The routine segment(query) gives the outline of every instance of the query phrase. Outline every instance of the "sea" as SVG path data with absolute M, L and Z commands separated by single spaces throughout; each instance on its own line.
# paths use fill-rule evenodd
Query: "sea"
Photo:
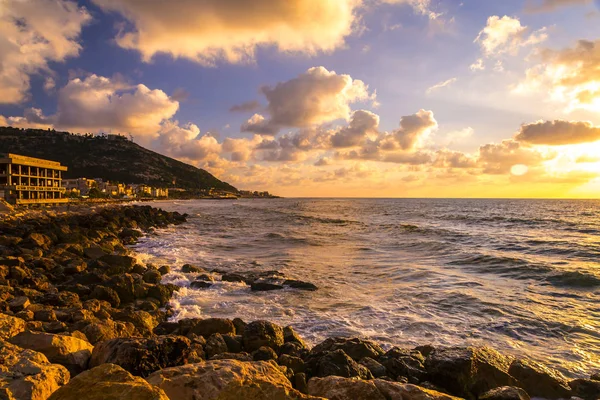
M 446 346 L 487 345 L 507 354 L 531 358 L 559 370 L 570 377 L 582 377 L 600 369 L 600 200 L 368 199 L 291 199 L 259 199 L 168 201 L 155 204 L 162 209 L 190 214 L 186 224 L 159 230 L 143 238 L 134 248 L 144 261 L 173 267 L 162 281 L 182 287 L 172 300 L 173 320 L 197 317 L 241 318 L 248 322 L 261 319 L 292 326 L 312 345 L 330 337 L 337 336 L 366 338 L 381 343 L 385 348 L 423 345 Z M 186 262 L 211 270 L 238 272 L 276 270 L 288 277 L 314 283 L 319 289 L 313 292 L 288 288 L 279 291 L 253 292 L 244 284 L 217 281 L 208 289 L 189 288 L 196 274 L 183 274 L 180 267 Z

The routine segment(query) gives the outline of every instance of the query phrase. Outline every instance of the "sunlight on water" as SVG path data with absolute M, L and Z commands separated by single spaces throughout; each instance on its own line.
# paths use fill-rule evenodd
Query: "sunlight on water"
M 313 344 L 329 336 L 363 336 L 390 345 L 490 345 L 500 350 L 534 358 L 571 375 L 585 375 L 600 367 L 600 212 L 598 201 L 463 200 L 280 200 L 163 202 L 161 208 L 190 213 L 188 224 L 164 230 L 141 241 L 136 248 L 145 258 L 179 267 L 184 263 L 194 263 L 205 268 L 230 271 L 279 270 L 288 276 L 315 283 L 320 289 L 314 293 L 289 289 L 276 292 L 253 292 L 244 284 L 219 281 L 210 289 L 193 289 L 187 287 L 194 277 L 175 268 L 163 280 L 184 287 L 172 301 L 176 318 L 199 317 L 241 317 L 246 320 L 269 319 L 284 325 L 291 324 Z

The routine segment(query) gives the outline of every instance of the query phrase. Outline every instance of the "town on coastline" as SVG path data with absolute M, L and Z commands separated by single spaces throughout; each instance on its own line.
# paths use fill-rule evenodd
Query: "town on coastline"
M 0 154 L 0 200 L 13 205 L 57 204 L 86 201 L 117 201 L 163 199 L 227 199 L 250 198 L 271 198 L 276 197 L 267 192 L 244 190 L 233 192 L 220 189 L 208 188 L 189 192 L 184 188 L 178 188 L 174 180 L 171 187 L 158 187 L 140 183 L 126 183 L 110 181 L 99 178 L 82 177 L 72 178 L 66 178 L 62 175 L 68 171 L 68 166 L 62 165 L 58 162 L 16 154 Z

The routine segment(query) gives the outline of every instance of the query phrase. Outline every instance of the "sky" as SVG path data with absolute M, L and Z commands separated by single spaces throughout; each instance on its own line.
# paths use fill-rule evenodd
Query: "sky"
M 120 133 L 147 148 L 207 170 L 240 189 L 265 190 L 286 197 L 469 197 L 600 198 L 600 0 L 81 0 L 0 0 L 0 126 L 48 128 L 79 133 Z

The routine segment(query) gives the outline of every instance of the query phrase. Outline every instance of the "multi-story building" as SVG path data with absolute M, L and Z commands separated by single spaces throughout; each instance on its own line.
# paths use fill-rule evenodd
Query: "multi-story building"
M 67 179 L 63 180 L 63 185 L 66 189 L 69 192 L 77 194 L 79 196 L 88 196 L 90 189 L 98 186 L 95 180 L 86 178 L 77 178 L 75 179 Z
M 67 167 L 57 162 L 14 154 L 0 155 L 0 197 L 13 204 L 28 204 L 61 203 L 68 202 L 64 195 L 66 190 L 62 185 L 62 173 L 67 171 Z

